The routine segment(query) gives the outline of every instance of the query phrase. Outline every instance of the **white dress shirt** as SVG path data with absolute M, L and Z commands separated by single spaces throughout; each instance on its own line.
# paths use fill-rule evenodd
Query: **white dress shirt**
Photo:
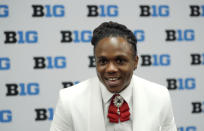
M 132 90 L 132 86 L 133 88 L 132 82 L 131 82 L 128 87 L 126 87 L 123 91 L 119 93 L 128 104 L 128 105 L 130 109 L 130 120 L 122 122 L 119 121 L 118 123 L 111 123 L 109 122 L 109 118 L 107 117 L 108 113 L 109 106 L 111 101 L 111 97 L 115 94 L 110 92 L 109 92 L 107 88 L 101 83 L 100 84 L 101 92 L 102 94 L 103 104 L 104 118 L 106 131 L 132 131 L 132 103 L 133 99 Z

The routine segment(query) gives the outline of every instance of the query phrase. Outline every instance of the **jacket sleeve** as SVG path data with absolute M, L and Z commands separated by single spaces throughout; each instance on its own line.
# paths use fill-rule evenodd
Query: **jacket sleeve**
M 177 130 L 174 118 L 172 106 L 170 95 L 168 90 L 165 92 L 167 92 L 166 97 L 167 97 L 166 101 L 167 100 L 164 105 L 163 116 L 162 122 L 161 125 L 161 131 L 177 131 Z
M 69 106 L 69 101 L 68 103 L 67 101 L 65 106 L 64 100 L 62 96 L 62 91 L 63 93 L 62 89 L 59 94 L 59 97 L 55 111 L 54 117 L 52 122 L 51 124 L 50 131 L 74 131 L 73 129 L 73 125 L 72 121 L 71 114 Z M 66 106 L 66 110 L 65 108 Z

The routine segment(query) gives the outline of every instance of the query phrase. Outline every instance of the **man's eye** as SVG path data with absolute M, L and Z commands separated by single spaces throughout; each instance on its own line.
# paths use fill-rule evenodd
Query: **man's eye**
M 107 62 L 107 60 L 105 59 L 101 59 L 97 62 L 101 65 L 105 65 Z
M 116 59 L 116 63 L 119 64 L 123 64 L 124 62 L 124 60 L 119 58 L 120 59 Z

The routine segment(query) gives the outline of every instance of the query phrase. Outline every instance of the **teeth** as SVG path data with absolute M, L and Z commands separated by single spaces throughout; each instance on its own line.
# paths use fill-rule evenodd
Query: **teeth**
M 108 80 L 112 81 L 117 80 L 119 79 L 117 78 L 109 78 Z

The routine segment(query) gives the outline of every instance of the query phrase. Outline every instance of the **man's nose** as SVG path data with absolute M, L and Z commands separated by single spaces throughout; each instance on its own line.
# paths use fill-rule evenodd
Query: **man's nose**
M 107 67 L 106 71 L 109 73 L 114 73 L 118 71 L 118 69 L 116 65 L 114 63 L 110 62 Z

